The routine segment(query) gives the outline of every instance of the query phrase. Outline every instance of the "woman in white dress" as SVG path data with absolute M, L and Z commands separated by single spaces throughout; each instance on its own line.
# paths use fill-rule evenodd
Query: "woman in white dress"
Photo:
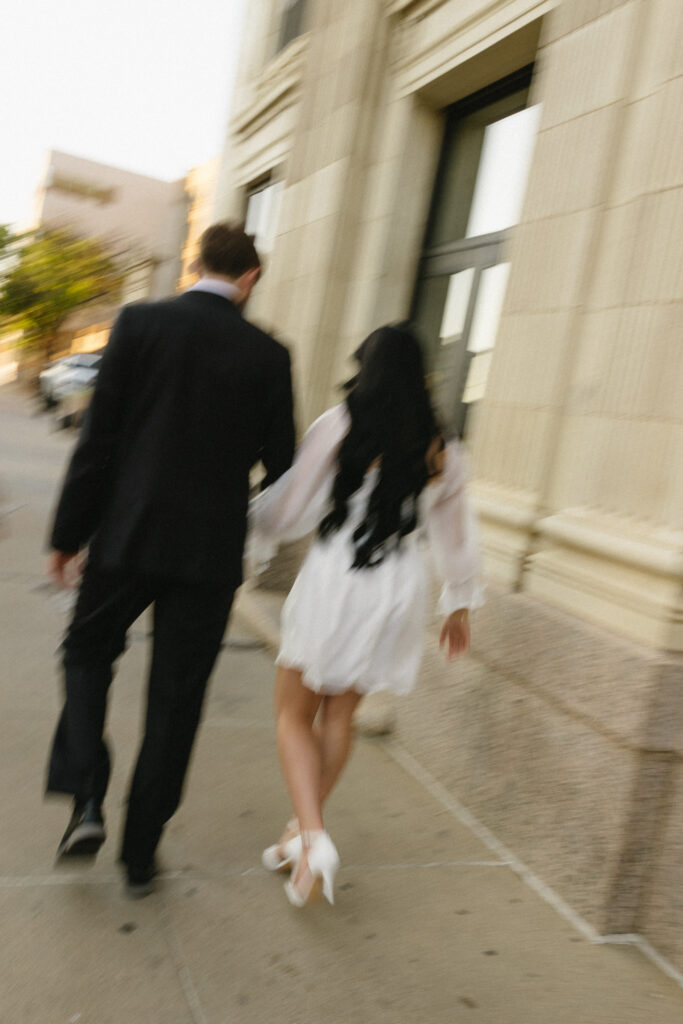
M 275 690 L 278 752 L 294 813 L 278 843 L 264 851 L 263 862 L 271 870 L 292 868 L 285 888 L 291 903 L 302 907 L 320 887 L 333 903 L 333 881 L 340 860 L 323 824 L 322 809 L 351 752 L 353 712 L 364 695 L 385 688 L 402 695 L 413 689 L 419 669 L 425 629 L 427 576 L 419 536 L 424 526 L 436 566 L 445 582 L 437 610 L 445 617 L 440 639 L 449 659 L 469 648 L 468 610 L 482 603 L 477 537 L 465 496 L 465 466 L 457 441 L 444 444 L 435 421 L 425 384 L 420 344 L 405 327 L 383 327 L 370 335 L 358 350 L 359 374 L 349 383 L 346 401 L 323 414 L 307 431 L 290 470 L 252 501 L 250 519 L 256 549 L 271 540 L 288 541 L 318 530 L 285 604 Z

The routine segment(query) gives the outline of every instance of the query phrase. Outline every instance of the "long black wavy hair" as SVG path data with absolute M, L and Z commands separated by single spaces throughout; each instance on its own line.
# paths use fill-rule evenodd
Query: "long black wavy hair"
M 354 556 L 352 567 L 358 569 L 373 567 L 381 562 L 387 552 L 399 546 L 402 538 L 417 527 L 417 500 L 428 479 L 427 451 L 439 432 L 425 383 L 421 346 L 407 324 L 379 328 L 365 340 L 355 354 L 360 371 L 346 386 L 348 393 L 346 399 L 351 425 L 338 453 L 338 470 L 331 495 L 332 507 L 319 526 L 319 534 L 323 539 L 340 528 L 347 518 L 349 498 L 359 489 L 370 466 L 379 459 L 379 471 L 376 484 L 369 497 L 364 517 L 353 534 Z

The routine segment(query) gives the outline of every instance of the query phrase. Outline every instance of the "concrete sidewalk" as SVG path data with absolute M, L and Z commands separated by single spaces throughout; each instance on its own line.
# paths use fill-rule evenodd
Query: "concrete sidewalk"
M 10 488 L 10 532 L 0 544 L 1 677 L 3 681 L 0 751 L 3 821 L 0 851 L 1 1024 L 332 1024 L 362 1021 L 374 1024 L 678 1024 L 683 1018 L 683 991 L 634 948 L 593 945 L 524 884 L 500 852 L 494 853 L 461 819 L 458 808 L 395 743 L 359 738 L 352 761 L 329 807 L 328 825 L 342 856 L 335 908 L 322 903 L 298 912 L 286 903 L 280 879 L 260 868 L 260 849 L 274 840 L 289 811 L 275 753 L 271 705 L 273 656 L 261 643 L 258 618 L 273 625 L 277 598 L 246 592 L 238 605 L 215 675 L 183 805 L 169 827 L 160 852 L 165 867 L 158 894 L 136 903 L 125 900 L 116 860 L 124 794 L 140 731 L 147 646 L 145 621 L 138 622 L 114 683 L 108 728 L 115 751 L 114 770 L 106 807 L 110 837 L 92 868 L 55 869 L 53 855 L 69 812 L 65 802 L 42 802 L 42 773 L 59 701 L 54 655 L 66 615 L 43 585 L 41 546 L 49 505 L 72 439 L 50 433 L 45 419 L 31 419 L 25 401 L 0 389 L 0 470 Z

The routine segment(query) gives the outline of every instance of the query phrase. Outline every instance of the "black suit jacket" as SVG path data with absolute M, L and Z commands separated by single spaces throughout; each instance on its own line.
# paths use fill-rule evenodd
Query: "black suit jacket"
M 93 398 L 59 498 L 51 538 L 52 548 L 72 553 L 90 543 L 90 561 L 104 570 L 130 570 L 198 582 L 222 582 L 235 587 L 241 582 L 250 468 L 261 458 L 268 484 L 288 469 L 293 456 L 294 434 L 289 354 L 283 346 L 244 319 L 235 305 L 221 295 L 191 290 L 170 300 L 124 307 L 116 320 L 100 369 Z

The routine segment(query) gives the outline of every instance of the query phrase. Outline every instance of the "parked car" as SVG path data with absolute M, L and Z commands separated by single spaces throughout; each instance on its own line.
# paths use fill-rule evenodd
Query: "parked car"
M 53 408 L 68 396 L 81 391 L 86 391 L 94 386 L 102 356 L 100 351 L 90 353 L 76 353 L 57 360 L 48 365 L 39 375 L 39 390 L 42 402 L 46 408 Z

